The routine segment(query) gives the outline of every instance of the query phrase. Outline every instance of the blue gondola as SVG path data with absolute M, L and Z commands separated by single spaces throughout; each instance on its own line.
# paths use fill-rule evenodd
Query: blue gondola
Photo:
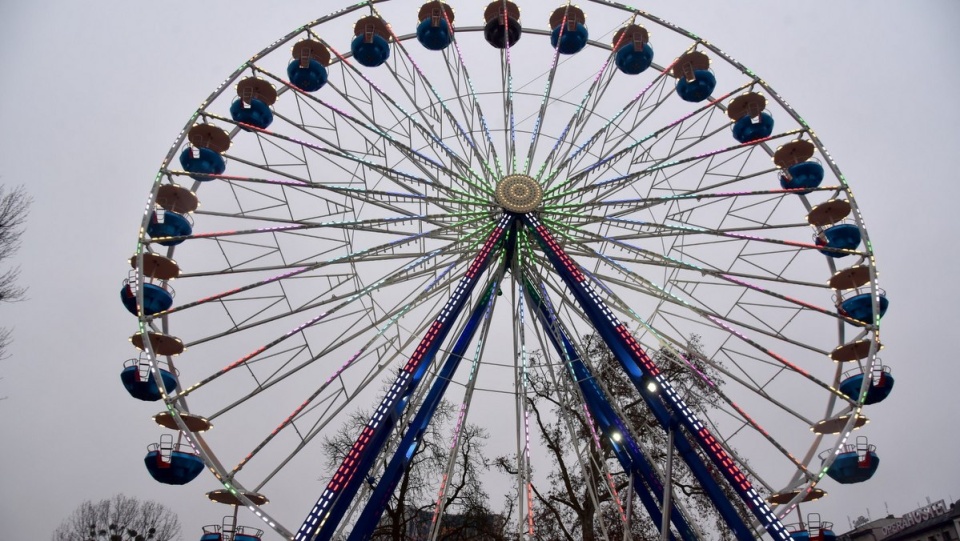
M 874 320 L 872 296 L 870 293 L 862 293 L 843 300 L 840 304 L 839 309 L 840 314 L 866 324 L 872 324 Z M 889 302 L 882 291 L 879 295 L 879 308 L 880 312 L 879 317 L 882 318 L 888 308 Z
M 453 34 L 452 30 L 446 20 L 442 18 L 437 20 L 426 19 L 420 22 L 417 28 L 417 39 L 427 50 L 439 51 L 444 49 L 452 43 Z
M 125 362 L 121 375 L 121 380 L 128 393 L 134 398 L 145 401 L 159 401 L 162 397 L 155 379 L 149 375 L 147 364 L 137 359 L 131 359 Z M 164 368 L 159 369 L 165 392 L 169 394 L 175 391 L 178 385 L 175 375 Z
M 564 29 L 560 26 L 555 27 L 552 31 L 551 36 L 551 45 L 555 48 L 562 54 L 569 55 L 577 53 L 585 47 L 588 41 L 589 34 L 586 26 L 577 22 L 572 30 L 570 28 Z
M 152 315 L 168 309 L 173 305 L 173 296 L 170 292 L 159 286 L 146 282 L 143 286 L 143 309 L 145 315 Z M 128 280 L 125 282 L 120 293 L 122 303 L 129 312 L 134 315 L 138 315 L 138 311 L 136 295 Z
M 192 232 L 192 226 L 189 220 L 181 214 L 167 210 L 163 210 L 161 216 L 163 220 L 159 220 L 157 213 L 154 213 L 153 218 L 148 225 L 147 230 L 148 235 L 152 238 L 175 237 L 182 237 L 189 236 Z M 181 243 L 186 239 L 180 238 L 161 241 L 158 243 L 165 246 L 173 246 Z
M 781 186 L 785 189 L 798 189 L 803 190 L 797 193 L 805 194 L 808 193 L 820 185 L 824 177 L 824 170 L 821 164 L 815 161 L 806 161 L 794 165 L 788 168 L 789 177 L 781 173 L 779 177 Z
M 790 533 L 790 536 L 793 541 L 834 541 L 836 538 L 836 534 L 831 530 L 820 530 L 819 535 L 811 536 L 809 530 L 799 530 Z
M 522 34 L 522 26 L 519 19 L 520 15 L 519 9 L 513 2 L 497 0 L 488 5 L 484 13 L 485 24 L 484 29 L 484 37 L 489 44 L 502 50 L 508 46 L 513 47 L 519 40 Z
M 377 67 L 386 62 L 390 55 L 389 31 L 383 20 L 376 16 L 371 15 L 360 19 L 356 24 L 354 30 L 354 38 L 351 43 L 351 49 L 354 59 L 360 64 L 367 67 Z
M 830 529 L 822 529 L 818 531 L 818 535 L 811 536 L 809 530 L 799 530 L 790 533 L 790 536 L 793 541 L 834 541 L 836 538 L 836 534 Z
M 308 39 L 297 42 L 293 47 L 291 52 L 293 57 L 287 67 L 287 76 L 291 83 L 302 91 L 309 92 L 315 92 L 324 86 L 328 80 L 328 74 L 326 66 L 330 64 L 330 53 L 324 44 L 318 41 Z
M 180 155 L 179 160 L 184 170 L 190 173 L 191 178 L 202 182 L 214 179 L 209 175 L 221 175 L 225 170 L 226 166 L 225 161 L 222 155 L 208 148 L 193 148 L 189 146 L 184 149 Z
M 196 455 L 191 452 L 180 450 L 183 446 L 174 447 L 165 458 L 158 444 L 151 444 L 148 448 L 148 452 L 144 459 L 145 466 L 152 477 L 160 483 L 175 485 L 182 485 L 188 483 L 197 477 L 204 469 L 203 461 Z
M 678 81 L 676 87 L 677 94 L 685 101 L 690 102 L 699 102 L 708 98 L 712 93 L 715 88 L 717 83 L 715 75 L 710 70 L 696 70 L 693 72 L 694 78 L 691 82 L 681 77 Z
M 556 9 L 552 14 L 549 20 L 549 25 L 552 29 L 551 36 L 551 45 L 561 54 L 570 55 L 579 52 L 586 46 L 589 36 L 585 23 L 586 18 L 584 12 L 576 6 L 563 6 Z
M 873 378 L 869 386 L 863 403 L 867 405 L 880 402 L 887 398 L 891 392 L 895 382 L 894 378 L 890 372 L 888 367 L 883 367 L 883 369 L 877 378 Z M 854 372 L 842 381 L 839 388 L 840 392 L 852 400 L 856 400 L 858 398 L 865 376 L 862 372 Z
M 819 514 L 813 513 L 807 516 L 807 524 L 795 524 L 787 526 L 793 541 L 834 541 L 836 538 L 832 522 L 821 522 L 819 518 Z
M 735 122 L 732 130 L 733 136 L 739 143 L 746 143 L 769 137 L 772 133 L 774 125 L 774 119 L 768 112 L 761 112 L 758 117 L 754 118 L 749 115 L 744 115 Z
M 815 237 L 815 245 L 833 249 L 854 250 L 860 245 L 862 238 L 860 229 L 854 224 L 842 223 L 824 229 L 820 234 Z M 827 250 L 818 250 L 828 257 L 837 258 L 844 257 L 851 254 Z
M 389 42 L 381 36 L 375 35 L 367 37 L 363 35 L 358 35 L 353 40 L 351 44 L 351 50 L 356 61 L 362 65 L 368 67 L 376 67 L 382 65 L 390 57 L 390 49 Z
M 231 539 L 234 541 L 261 541 L 264 532 L 260 529 L 247 526 L 238 526 L 234 532 L 232 532 L 232 537 L 224 537 L 224 529 L 219 525 L 203 526 L 203 534 L 200 541 L 222 541 L 225 539 Z
M 418 24 L 416 32 L 418 41 L 427 49 L 436 51 L 443 50 L 453 42 L 453 30 L 454 12 L 447 4 L 434 0 L 423 5 L 418 14 Z
M 313 92 L 318 90 L 324 86 L 328 79 L 327 69 L 318 61 L 314 59 L 309 59 L 306 63 L 307 67 L 302 67 L 299 60 L 294 59 L 287 65 L 287 74 L 290 81 L 293 85 L 302 90 L 308 92 Z
M 615 63 L 618 69 L 625 74 L 636 75 L 646 70 L 652 63 L 654 52 L 648 42 L 649 34 L 641 25 L 629 25 L 617 31 L 613 38 L 613 46 L 615 50 Z
M 846 445 L 843 450 L 827 470 L 827 475 L 839 483 L 846 484 L 858 483 L 870 479 L 875 473 L 879 465 L 879 458 L 875 451 L 875 446 L 862 443 L 855 445 Z
M 230 108 L 231 117 L 238 123 L 250 125 L 262 129 L 266 129 L 273 121 L 274 116 L 269 106 L 261 100 L 253 97 L 246 106 L 241 98 L 233 101 Z M 240 126 L 243 130 L 251 131 L 248 127 Z
M 261 541 L 262 537 L 243 533 L 236 533 L 230 538 L 234 541 Z M 221 541 L 225 539 L 221 533 L 204 533 L 200 541 Z
M 793 541 L 834 541 L 836 538 L 836 534 L 830 529 L 820 529 L 817 535 L 811 536 L 809 530 L 802 530 L 791 532 L 790 536 Z

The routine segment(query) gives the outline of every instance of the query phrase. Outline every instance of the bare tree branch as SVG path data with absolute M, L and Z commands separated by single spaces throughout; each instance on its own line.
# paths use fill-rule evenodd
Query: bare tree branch
M 0 265 L 4 265 L 7 259 L 16 253 L 20 246 L 28 211 L 32 200 L 22 185 L 12 189 L 0 184 Z M 0 303 L 18 301 L 23 299 L 26 292 L 25 288 L 17 284 L 20 273 L 19 267 L 12 267 L 5 270 L 0 266 Z M 0 362 L 8 357 L 8 347 L 11 341 L 11 330 L 7 328 L 0 328 Z M 7 397 L 0 397 L 1 401 Z
M 574 536 L 587 540 L 599 538 L 604 533 L 611 538 L 627 538 L 622 510 L 614 499 L 635 497 L 627 491 L 629 484 L 607 438 L 600 438 L 599 448 L 595 444 L 590 422 L 582 409 L 561 399 L 565 387 L 543 373 L 535 371 L 531 378 L 534 402 L 531 406 L 539 433 L 551 463 L 550 484 L 537 498 L 537 539 L 559 539 Z M 615 408 L 620 411 L 628 430 L 651 462 L 665 463 L 668 438 L 611 352 L 598 335 L 585 335 L 580 345 L 584 362 Z M 704 380 L 698 374 L 705 374 L 717 385 L 723 385 L 722 379 L 715 369 L 700 360 L 700 338 L 692 335 L 686 348 L 691 355 L 667 349 L 652 352 L 653 360 L 682 394 L 688 405 L 699 412 L 715 406 L 716 396 L 706 391 Z M 672 475 L 672 482 L 677 498 L 705 529 L 725 531 L 722 520 L 684 462 L 675 460 Z M 642 506 L 632 506 L 631 535 L 635 539 L 659 538 L 658 525 L 644 515 Z M 574 451 L 573 441 L 589 442 L 583 462 Z M 569 421 L 569 431 L 563 424 L 563 418 Z
M 440 479 L 437 473 L 446 469 L 451 449 L 447 439 L 454 416 L 453 405 L 443 401 L 435 413 L 432 422 L 414 453 L 409 466 L 404 472 L 380 520 L 372 534 L 371 539 L 401 541 L 425 538 L 425 529 L 429 530 L 434 512 Z M 505 539 L 504 530 L 506 522 L 502 515 L 491 511 L 487 494 L 483 489 L 483 471 L 488 470 L 491 462 L 483 456 L 484 443 L 488 437 L 486 431 L 476 425 L 466 424 L 460 428 L 460 446 L 456 458 L 455 474 L 448 480 L 446 496 L 440 504 L 443 532 L 440 538 L 444 540 L 457 541 L 488 539 Z M 357 412 L 350 416 L 333 436 L 324 440 L 323 445 L 328 469 L 332 472 L 345 456 L 355 438 L 356 427 L 363 425 L 369 416 L 363 412 Z M 396 446 L 404 431 L 398 428 L 393 436 L 393 442 L 387 444 L 379 467 L 383 468 L 390 455 L 387 451 Z
M 10 189 L 0 184 L 0 264 L 15 254 L 20 247 L 28 212 L 32 199 L 22 186 Z M 19 267 L 12 267 L 0 273 L 0 302 L 10 302 L 22 299 L 26 290 L 16 284 L 19 273 Z
M 118 494 L 95 503 L 89 500 L 84 502 L 68 517 L 64 520 L 53 534 L 52 541 L 171 541 L 180 537 L 181 529 L 179 519 L 175 513 L 168 508 L 156 502 L 139 500 L 122 494 Z

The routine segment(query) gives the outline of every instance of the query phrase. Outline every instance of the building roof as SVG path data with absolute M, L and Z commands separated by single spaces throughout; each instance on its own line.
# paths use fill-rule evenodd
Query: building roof
M 914 538 L 919 533 L 934 529 L 938 529 L 960 517 L 960 505 L 956 502 L 952 503 L 947 509 L 942 500 L 936 502 L 909 512 L 899 517 L 895 517 L 891 515 L 869 522 L 839 536 L 840 539 L 850 541 L 871 539 L 877 541 L 895 541 Z M 929 518 L 923 519 L 924 515 Z M 896 524 L 901 524 L 898 528 Z

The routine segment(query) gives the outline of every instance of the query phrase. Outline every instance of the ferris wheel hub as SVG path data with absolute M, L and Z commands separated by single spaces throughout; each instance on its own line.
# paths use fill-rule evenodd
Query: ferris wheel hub
M 542 187 L 530 176 L 518 174 L 506 176 L 498 185 L 496 191 L 497 202 L 506 210 L 518 213 L 527 213 L 537 208 L 541 204 L 543 195 Z

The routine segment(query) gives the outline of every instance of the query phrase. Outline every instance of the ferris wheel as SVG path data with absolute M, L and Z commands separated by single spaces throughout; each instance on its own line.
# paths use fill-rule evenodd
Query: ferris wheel
M 123 367 L 122 380 L 133 397 L 164 404 L 155 421 L 170 431 L 149 449 L 146 466 L 159 482 L 183 485 L 209 469 L 219 485 L 208 498 L 249 511 L 287 539 L 368 535 L 441 399 L 457 405 L 460 423 L 478 423 L 516 452 L 519 535 L 532 532 L 530 484 L 538 468 L 528 404 L 530 374 L 549 369 L 591 421 L 596 441 L 606 439 L 644 508 L 676 538 L 699 539 L 687 509 L 669 498 L 669 471 L 649 460 L 649 451 L 612 400 L 583 344 L 594 337 L 605 345 L 683 464 L 737 538 L 790 537 L 781 520 L 803 503 L 823 496 L 825 474 L 842 483 L 866 480 L 878 466 L 874 448 L 851 435 L 868 421 L 864 407 L 887 397 L 894 378 L 878 358 L 880 319 L 887 307 L 865 223 L 845 178 L 812 129 L 766 82 L 711 43 L 652 15 L 611 1 L 593 0 L 582 7 L 497 0 L 489 5 L 364 1 L 297 28 L 242 64 L 191 116 L 161 165 L 149 195 L 121 299 L 139 323 L 131 341 L 140 353 Z M 324 478 L 321 442 L 358 409 L 370 413 L 341 465 Z M 666 375 L 665 357 L 709 394 L 706 412 L 687 406 L 689 390 Z M 236 527 L 230 535 L 256 539 L 260 529 Z M 440 488 L 455 469 L 436 473 Z

